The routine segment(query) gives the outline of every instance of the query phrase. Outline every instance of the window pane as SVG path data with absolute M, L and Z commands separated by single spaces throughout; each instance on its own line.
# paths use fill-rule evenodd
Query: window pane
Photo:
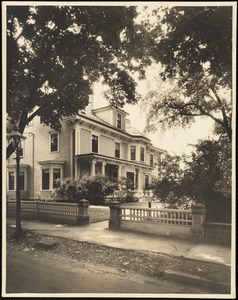
M 136 151 L 135 146 L 131 146 L 131 160 L 135 160 L 136 155 Z
M 119 143 L 115 143 L 115 157 L 120 158 L 120 144 Z
M 58 178 L 62 177 L 60 175 L 60 169 L 53 169 L 53 188 L 56 188 L 56 186 L 55 182 Z
M 42 190 L 49 190 L 49 177 L 50 173 L 49 169 L 45 169 L 43 170 L 42 171 Z
M 20 190 L 24 190 L 24 172 L 20 172 L 19 175 L 19 186 Z
M 58 151 L 58 133 L 53 133 L 55 134 L 51 134 L 51 152 Z
M 144 148 L 141 147 L 140 150 L 140 160 L 143 161 L 144 161 Z
M 119 114 L 117 114 L 117 128 L 120 128 L 121 130 L 121 115 Z
M 8 184 L 9 182 L 8 186 L 9 184 L 8 189 L 10 190 L 14 190 L 14 172 L 9 172 L 9 177 Z
M 150 166 L 153 166 L 153 155 L 150 155 Z
M 93 135 L 92 136 L 92 152 L 98 153 L 98 137 Z

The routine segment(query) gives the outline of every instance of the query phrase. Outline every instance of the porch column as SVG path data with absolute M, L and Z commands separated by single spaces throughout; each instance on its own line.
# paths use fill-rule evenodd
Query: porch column
M 120 165 L 118 165 L 118 179 L 119 181 L 122 176 L 122 166 Z
M 91 162 L 91 169 L 90 176 L 95 176 L 95 166 L 96 162 L 97 161 L 93 160 Z
M 101 170 L 102 176 L 105 176 L 105 171 L 106 163 L 104 162 L 102 162 L 102 169 Z
M 139 168 L 138 171 L 137 176 L 138 180 L 138 183 L 137 181 L 138 187 L 136 188 L 141 189 L 141 173 Z

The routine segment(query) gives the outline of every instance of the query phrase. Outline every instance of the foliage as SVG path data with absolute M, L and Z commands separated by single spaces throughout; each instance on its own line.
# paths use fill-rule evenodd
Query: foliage
M 54 197 L 58 198 L 62 198 L 67 202 L 73 203 L 85 198 L 88 192 L 86 188 L 82 183 L 80 178 L 75 179 L 71 178 L 66 178 L 60 179 L 60 178 L 55 181 L 55 183 L 56 187 L 54 191 Z
M 118 184 L 119 190 L 116 191 L 116 195 L 114 196 L 114 200 L 118 201 L 122 203 L 127 202 L 135 202 L 135 197 L 133 196 L 134 184 L 129 178 L 125 178 L 123 177 L 119 180 Z
M 206 205 L 208 212 L 208 218 L 218 221 L 230 221 L 231 195 L 231 166 L 232 162 L 231 149 L 231 144 L 227 141 L 228 137 L 224 137 L 218 140 L 204 140 L 199 142 L 190 156 L 179 157 L 167 154 L 161 162 L 162 178 L 153 183 L 153 192 L 165 205 L 171 208 L 185 208 L 192 203 L 202 203 Z M 183 162 L 183 167 L 180 166 Z
M 99 175 L 91 178 L 89 177 L 83 177 L 84 181 L 85 180 L 83 184 L 85 184 L 87 188 L 87 194 L 86 199 L 89 200 L 90 204 L 103 204 L 103 203 L 105 196 L 112 194 L 113 192 L 117 187 L 117 183 L 112 182 L 107 178 Z
M 79 110 L 83 110 L 88 104 L 92 83 L 103 77 L 104 83 L 111 87 L 109 98 L 114 106 L 122 106 L 126 103 L 132 103 L 136 101 L 135 83 L 129 73 L 133 68 L 141 72 L 146 61 L 143 57 L 143 51 L 138 51 L 134 44 L 143 42 L 142 34 L 134 27 L 134 19 L 137 15 L 135 6 L 26 6 L 20 6 L 8 5 L 7 11 L 7 112 L 9 119 L 19 127 L 19 131 L 23 133 L 26 126 L 35 116 L 40 116 L 43 124 L 59 130 L 62 117 L 75 115 Z M 13 152 L 13 148 L 11 143 L 7 149 L 7 159 Z M 136 61 L 136 67 L 131 63 Z
M 187 160 L 182 184 L 182 188 L 187 196 L 196 200 L 196 202 L 204 203 L 207 207 L 209 217 L 214 218 L 218 221 L 225 218 L 229 221 L 231 210 L 231 166 L 232 162 L 231 157 L 231 147 L 225 138 L 218 141 L 212 141 L 208 140 L 202 141 L 196 146 L 195 152 L 192 153 L 190 160 Z
M 59 179 L 56 180 L 56 188 L 54 191 L 54 197 L 59 197 L 63 198 L 66 202 L 70 202 L 72 203 L 77 202 L 82 199 L 86 199 L 92 204 L 102 204 L 105 196 L 109 195 L 113 192 L 117 185 L 116 183 L 112 183 L 106 178 L 102 176 L 98 176 L 90 177 L 86 175 L 76 179 L 71 178 Z
M 161 178 L 156 180 L 152 183 L 152 187 L 154 195 L 160 199 L 163 204 L 167 207 L 172 208 L 186 208 L 190 204 L 190 200 L 185 194 L 184 196 L 181 187 L 181 183 L 183 179 L 183 171 L 181 167 L 181 159 L 179 156 L 166 153 L 161 163 Z
M 154 130 L 161 127 L 184 126 L 191 124 L 197 116 L 204 116 L 213 119 L 216 125 L 224 130 L 231 142 L 232 136 L 231 122 L 232 112 L 232 100 L 231 96 L 232 80 L 232 6 L 213 6 L 189 7 L 185 7 L 171 7 L 162 9 L 160 8 L 154 11 L 157 21 L 154 27 L 148 26 L 151 38 L 149 42 L 153 41 L 150 53 L 154 60 L 162 65 L 159 77 L 157 87 L 145 96 L 144 100 L 149 108 L 147 120 L 147 131 Z

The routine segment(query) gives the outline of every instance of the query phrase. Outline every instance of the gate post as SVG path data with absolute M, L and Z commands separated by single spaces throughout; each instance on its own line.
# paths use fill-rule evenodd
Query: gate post
M 192 232 L 195 239 L 195 240 L 200 241 L 202 241 L 204 238 L 204 226 L 206 215 L 207 210 L 205 206 L 205 205 L 199 203 L 191 207 L 192 217 Z
M 78 210 L 77 223 L 80 225 L 84 225 L 89 224 L 89 214 L 88 210 L 89 206 L 89 202 L 87 200 L 83 199 L 78 201 Z
M 120 228 L 120 202 L 116 201 L 114 201 L 109 204 L 110 211 L 109 228 L 109 229 L 113 229 L 115 230 Z

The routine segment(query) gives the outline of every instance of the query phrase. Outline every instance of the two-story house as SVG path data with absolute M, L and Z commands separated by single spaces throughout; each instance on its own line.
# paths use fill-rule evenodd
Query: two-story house
M 62 121 L 62 127 L 60 131 L 56 131 L 42 124 L 40 118 L 36 118 L 29 124 L 24 133 L 25 139 L 23 143 L 21 156 L 20 173 L 21 198 L 30 199 L 35 199 L 41 197 L 50 197 L 55 186 L 54 181 L 58 178 L 72 177 L 76 178 L 86 174 L 92 176 L 99 174 L 106 176 L 111 180 L 123 178 L 129 178 L 135 185 L 135 190 L 142 191 L 151 183 L 154 178 L 159 176 L 159 164 L 161 155 L 164 151 L 153 146 L 149 138 L 131 126 L 128 115 L 125 111 L 108 106 L 96 109 L 90 109 L 90 105 L 84 112 L 80 112 L 77 116 L 64 118 Z M 16 187 L 15 172 L 16 168 L 14 154 L 8 159 L 7 168 L 7 194 L 8 198 L 15 198 L 15 191 Z

